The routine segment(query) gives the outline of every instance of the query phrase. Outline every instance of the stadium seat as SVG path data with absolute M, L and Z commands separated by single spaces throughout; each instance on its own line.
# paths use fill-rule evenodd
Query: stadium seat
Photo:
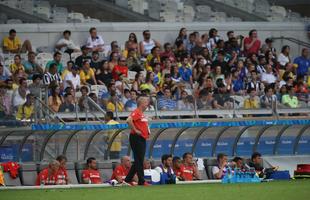
M 21 186 L 21 181 L 19 177 L 18 177 L 14 179 L 11 177 L 9 172 L 4 172 L 4 178 L 6 187 L 7 186 Z
M 35 183 L 37 176 L 37 164 L 35 163 L 22 163 L 21 166 L 20 171 L 20 175 L 21 181 L 23 185 L 30 186 L 35 185 Z
M 208 178 L 206 171 L 207 170 L 200 170 L 198 171 L 199 173 L 201 181 L 202 180 L 207 180 Z
M 212 167 L 217 165 L 217 160 L 215 159 L 204 159 L 204 163 L 206 170 L 208 179 L 214 179 L 214 177 L 212 173 Z
M 86 167 L 86 161 L 83 161 L 75 163 L 75 167 L 78 180 L 79 183 L 82 183 L 82 172 Z
M 72 162 L 67 162 L 66 165 L 66 167 L 69 179 L 69 183 L 72 184 L 76 184 L 80 183 L 78 181 L 77 175 L 75 169 L 75 164 Z
M 106 163 L 108 162 L 99 162 L 98 161 L 97 166 L 100 172 L 102 178 L 105 183 L 107 181 L 110 180 L 111 177 L 113 172 L 113 166 L 112 162 Z

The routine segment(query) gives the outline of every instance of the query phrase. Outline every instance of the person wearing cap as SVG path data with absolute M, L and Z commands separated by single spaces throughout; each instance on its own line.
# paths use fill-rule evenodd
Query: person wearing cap
M 83 45 L 81 48 L 82 51 L 82 55 L 78 56 L 75 61 L 75 65 L 76 65 L 80 68 L 84 67 L 83 66 L 83 62 L 84 60 L 88 60 L 90 63 L 92 58 L 88 55 L 90 50 L 86 45 Z
M 77 66 L 73 65 L 70 70 L 66 75 L 64 78 L 64 88 L 70 87 L 77 91 L 80 87 L 81 83 L 80 79 L 79 70 Z
M 93 51 L 103 52 L 104 50 L 104 42 L 103 38 L 99 35 L 98 36 L 97 31 L 95 27 L 91 27 L 89 31 L 90 35 L 87 40 L 87 44 L 86 45 L 90 50 L 90 51 L 94 52 Z
M 79 52 L 80 50 L 78 46 L 74 44 L 73 40 L 71 38 L 70 40 L 71 32 L 70 30 L 65 30 L 63 33 L 63 38 L 62 38 L 56 43 L 55 48 L 60 51 L 64 53 L 65 52 L 68 50 L 70 50 L 74 52 Z

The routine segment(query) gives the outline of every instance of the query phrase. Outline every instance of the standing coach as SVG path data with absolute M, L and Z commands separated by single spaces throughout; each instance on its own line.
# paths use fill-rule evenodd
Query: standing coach
M 144 114 L 142 113 L 148 108 L 149 104 L 149 98 L 147 97 L 142 96 L 138 98 L 137 103 L 137 109 L 134 110 L 130 115 L 127 120 L 127 122 L 131 130 L 129 138 L 130 145 L 133 152 L 134 158 L 134 163 L 131 167 L 129 172 L 126 178 L 125 177 L 125 182 L 129 183 L 132 182 L 133 177 L 137 173 L 139 181 L 138 180 L 138 185 L 149 185 L 148 183 L 144 181 L 144 175 L 143 164 L 146 148 L 146 139 L 148 139 L 150 132 L 148 124 L 148 120 Z

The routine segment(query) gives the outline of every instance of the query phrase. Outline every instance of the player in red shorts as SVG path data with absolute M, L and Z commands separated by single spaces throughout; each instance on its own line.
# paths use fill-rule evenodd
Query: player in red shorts
M 61 155 L 56 158 L 56 159 L 60 164 L 60 166 L 58 171 L 57 180 L 58 178 L 57 183 L 57 185 L 63 185 L 68 184 L 69 180 L 68 178 L 68 174 L 66 168 L 66 164 L 67 160 L 66 156 L 62 155 Z
M 183 166 L 181 168 L 181 177 L 186 181 L 198 180 L 200 179 L 198 171 L 197 164 L 193 162 L 193 158 L 192 154 L 187 152 L 183 154 Z
M 97 166 L 96 159 L 93 157 L 91 157 L 87 159 L 87 169 L 83 170 L 82 175 L 82 180 L 84 184 L 100 184 L 104 181 L 102 181 L 100 173 L 98 169 L 97 170 Z
M 119 165 L 115 168 L 111 177 L 111 180 L 116 180 L 118 183 L 119 184 L 123 183 L 125 179 L 128 174 L 131 167 L 131 161 L 129 156 L 123 156 L 121 159 L 121 164 Z M 136 175 L 133 179 L 133 182 L 138 183 L 137 182 L 137 178 Z
M 52 160 L 49 164 L 47 168 L 43 169 L 38 175 L 36 181 L 36 185 L 55 185 L 57 184 L 58 172 L 60 165 L 58 161 L 56 160 Z

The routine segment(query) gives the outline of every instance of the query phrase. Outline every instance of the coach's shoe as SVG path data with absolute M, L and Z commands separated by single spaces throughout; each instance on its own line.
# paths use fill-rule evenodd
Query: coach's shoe
M 152 185 L 147 182 L 144 182 L 143 186 L 150 186 Z

